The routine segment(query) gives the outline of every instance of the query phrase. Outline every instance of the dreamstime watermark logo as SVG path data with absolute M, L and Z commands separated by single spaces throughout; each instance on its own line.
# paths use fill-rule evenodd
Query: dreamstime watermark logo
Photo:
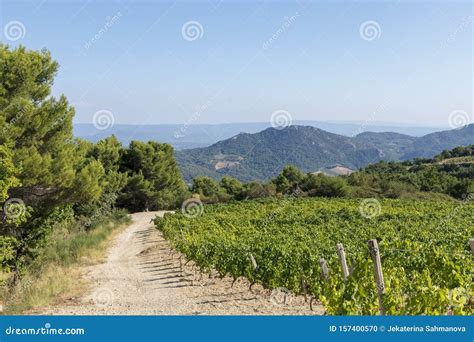
M 377 199 L 373 198 L 369 198 L 371 199 L 365 199 L 361 202 L 359 206 L 359 210 L 362 216 L 366 218 L 373 218 L 379 215 L 380 215 L 382 209 L 380 203 Z
M 452 315 L 456 313 L 452 311 L 454 310 L 454 311 L 458 308 L 463 308 L 467 306 L 471 301 L 473 297 L 471 292 L 466 288 L 455 288 L 451 290 L 450 290 L 448 294 L 448 315 Z
M 23 23 L 19 21 L 9 21 L 4 27 L 4 34 L 6 38 L 7 39 L 11 41 L 16 41 L 21 39 L 25 37 L 26 33 L 26 29 Z
M 106 288 L 102 288 L 95 291 L 92 296 L 92 299 L 95 305 L 101 307 L 111 306 L 113 304 L 114 300 L 114 295 L 112 291 L 110 289 Z
M 181 210 L 184 216 L 190 218 L 194 218 L 199 216 L 203 214 L 204 210 L 204 208 L 203 204 L 199 199 L 195 198 L 192 198 L 188 199 L 182 203 Z
M 453 129 L 460 129 L 470 124 L 471 122 L 470 118 L 467 112 L 460 110 L 456 110 L 452 112 L 451 112 L 448 119 L 449 126 Z
M 197 121 L 204 111 L 205 111 L 212 105 L 212 101 L 208 100 L 196 111 L 193 114 L 179 129 L 175 131 L 173 135 L 175 139 L 179 139 L 185 136 L 185 134 L 190 125 Z
M 84 45 L 85 50 L 89 49 L 102 38 L 103 35 L 110 30 L 111 27 L 122 17 L 122 13 L 121 12 L 117 12 L 114 16 L 106 18 L 106 22 L 102 28 L 87 42 Z
M 271 126 L 276 129 L 281 130 L 290 126 L 291 126 L 292 122 L 292 118 L 291 114 L 287 111 L 283 110 L 278 110 L 274 112 L 273 112 L 271 116 L 270 123 L 271 121 Z
M 350 134 L 350 136 L 357 136 L 357 135 L 366 131 L 369 124 L 370 123 L 375 121 L 377 116 L 380 114 L 384 113 L 386 109 L 384 105 L 382 104 L 377 107 L 375 111 L 369 115 L 369 118 L 364 121 L 359 127 Z
M 194 41 L 203 37 L 204 33 L 204 29 L 201 23 L 197 21 L 189 21 L 185 23 L 184 23 L 182 27 L 182 36 L 185 40 L 190 41 Z
M 280 288 L 273 289 L 270 295 L 269 299 L 272 304 L 276 306 L 285 306 L 290 305 L 292 298 L 292 296 L 291 291 L 286 288 L 282 287 L 278 287 Z
M 447 40 L 442 43 L 441 48 L 445 48 L 456 41 L 459 35 L 460 34 L 466 30 L 469 26 L 471 26 L 474 20 L 474 15 L 472 15 L 463 18 L 460 24 L 450 35 Z
M 22 199 L 16 198 L 9 198 L 4 204 L 3 208 L 4 214 L 7 219 L 15 219 L 19 218 L 24 215 L 26 211 L 26 207 Z
M 94 114 L 93 119 L 93 124 L 96 129 L 101 130 L 105 130 L 110 128 L 113 127 L 115 121 L 113 113 L 107 110 L 99 110 Z
M 272 44 L 284 33 L 291 27 L 299 16 L 298 12 L 295 13 L 295 14 L 290 17 L 284 17 L 284 22 L 267 41 L 263 43 L 262 48 L 265 50 L 269 49 Z
M 360 25 L 359 30 L 359 31 L 361 38 L 367 41 L 371 41 L 379 39 L 381 35 L 381 28 L 378 22 L 374 21 L 365 21 Z
M 85 328 L 57 328 L 53 327 L 49 322 L 37 328 L 33 327 L 18 327 L 10 326 L 4 330 L 6 335 L 16 335 L 18 336 L 25 335 L 23 336 L 36 335 L 85 335 Z

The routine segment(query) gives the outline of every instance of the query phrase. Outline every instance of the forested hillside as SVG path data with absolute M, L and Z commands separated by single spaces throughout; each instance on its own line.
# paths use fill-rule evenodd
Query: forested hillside
M 349 183 L 355 187 L 357 191 L 361 190 L 366 193 L 374 190 L 392 197 L 398 197 L 404 192 L 413 192 L 418 191 L 440 193 L 444 193 L 459 199 L 463 199 L 469 194 L 474 192 L 474 145 L 470 145 L 465 147 L 457 147 L 451 150 L 446 150 L 432 158 L 420 158 L 412 161 L 398 162 L 381 162 L 367 166 L 366 168 L 357 173 L 352 174 L 349 178 Z
M 287 165 L 273 178 L 265 182 L 259 182 L 255 181 L 244 183 L 235 178 L 225 175 L 219 182 L 210 177 L 202 176 L 194 178 L 190 191 L 204 203 L 226 202 L 234 200 L 243 200 L 259 198 L 279 198 L 287 196 L 296 197 L 317 197 L 376 198 L 405 198 L 422 200 L 426 199 L 447 201 L 464 200 L 474 191 L 474 166 L 473 145 L 445 151 L 431 159 L 417 159 L 412 161 L 398 162 L 390 162 L 380 161 L 349 175 L 329 176 L 322 173 L 306 173 L 292 165 Z
M 264 180 L 276 175 L 287 164 L 292 164 L 306 172 L 318 170 L 323 167 L 328 167 L 338 163 L 350 168 L 358 168 L 379 160 L 381 155 L 379 150 L 363 141 L 357 141 L 347 137 L 331 133 L 310 126 L 291 126 L 281 130 L 270 128 L 256 134 L 242 133 L 230 139 L 222 141 L 206 148 L 201 148 L 176 152 L 176 156 L 186 180 L 190 180 L 201 173 L 218 179 L 224 175 L 233 176 L 243 181 Z
M 183 173 L 184 177 L 188 182 L 198 175 L 204 175 L 217 179 L 221 178 L 226 175 L 237 178 L 242 181 L 267 180 L 277 175 L 280 170 L 287 164 L 294 165 L 305 172 L 312 172 L 338 165 L 352 169 L 357 169 L 382 160 L 387 161 L 396 161 L 407 160 L 419 157 L 431 157 L 445 150 L 474 143 L 474 123 L 461 129 L 433 133 L 419 138 L 397 133 L 380 133 L 366 132 L 353 137 L 348 137 L 327 132 L 323 130 L 308 126 L 291 126 L 280 130 L 271 128 L 255 134 L 242 133 L 234 137 L 217 143 L 208 147 L 177 151 L 176 157 Z

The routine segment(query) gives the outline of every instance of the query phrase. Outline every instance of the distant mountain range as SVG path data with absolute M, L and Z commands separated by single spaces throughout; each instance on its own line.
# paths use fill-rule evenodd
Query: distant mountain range
M 220 178 L 225 175 L 233 176 L 243 181 L 262 180 L 275 176 L 287 164 L 292 164 L 306 172 L 317 172 L 321 170 L 333 170 L 337 166 L 353 170 L 381 160 L 390 160 L 395 161 L 412 159 L 418 157 L 432 157 L 445 149 L 474 144 L 474 124 L 459 129 L 432 133 L 419 137 L 391 132 L 365 132 L 352 137 L 336 134 L 310 126 L 293 125 L 284 129 L 268 128 L 258 133 L 241 133 L 207 147 L 176 151 L 175 155 L 180 166 L 184 177 L 188 181 L 199 175 L 205 175 L 215 178 Z
M 185 124 L 155 125 L 129 125 L 117 124 L 104 130 L 99 130 L 92 124 L 74 124 L 74 132 L 75 136 L 95 142 L 113 134 L 123 143 L 127 144 L 132 140 L 147 141 L 151 140 L 169 143 L 177 150 L 208 146 L 222 140 L 230 138 L 242 132 L 249 133 L 256 133 L 271 127 L 269 122 L 256 123 L 211 124 Z M 355 136 L 363 132 L 394 132 L 414 136 L 421 136 L 444 129 L 439 127 L 427 127 L 404 124 L 398 124 L 372 121 L 366 122 L 331 122 L 309 121 L 293 121 L 294 126 L 310 126 L 319 128 L 332 133 L 348 136 Z

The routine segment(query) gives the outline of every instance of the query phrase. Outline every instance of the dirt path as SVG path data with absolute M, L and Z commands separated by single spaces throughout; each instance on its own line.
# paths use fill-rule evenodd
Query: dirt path
M 78 315 L 106 314 L 111 315 L 182 315 L 186 314 L 233 315 L 277 314 L 282 315 L 313 315 L 322 313 L 321 306 L 315 306 L 314 311 L 310 311 L 309 306 L 302 297 L 286 297 L 283 291 L 269 291 L 256 286 L 250 291 L 248 282 L 244 279 L 239 280 L 231 287 L 232 279 L 228 278 L 220 279 L 202 275 L 191 266 L 181 266 L 179 254 L 173 255 L 168 243 L 149 221 L 157 215 L 162 216 L 164 211 L 132 214 L 133 223 L 118 236 L 110 249 L 105 263 L 88 268 L 85 276 L 91 283 L 90 292 L 82 298 L 43 310 L 41 314 Z

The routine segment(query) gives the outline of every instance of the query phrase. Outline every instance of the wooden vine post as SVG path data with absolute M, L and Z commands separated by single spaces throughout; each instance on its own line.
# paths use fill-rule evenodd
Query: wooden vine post
M 329 281 L 329 269 L 326 261 L 324 258 L 320 258 L 319 262 L 322 272 L 323 278 L 325 281 Z M 311 312 L 313 309 L 313 301 L 315 301 L 317 299 L 313 296 L 311 296 L 310 302 L 310 306 Z
M 301 286 L 304 297 L 305 303 L 307 302 L 307 288 L 305 280 L 303 274 L 301 276 Z
M 385 316 L 385 308 L 383 303 L 383 299 L 385 290 L 385 286 L 384 281 L 380 253 L 377 240 L 373 239 L 368 241 L 368 245 L 374 264 L 374 273 L 377 287 L 377 291 L 379 306 L 380 314 Z
M 329 268 L 328 268 L 326 260 L 324 258 L 320 258 L 319 262 L 322 270 L 323 277 L 326 281 L 329 280 Z
M 470 250 L 471 248 L 471 253 L 473 253 L 474 255 L 474 238 L 470 238 L 469 240 Z
M 342 243 L 339 243 L 335 246 L 337 247 L 337 251 L 340 261 L 341 264 L 344 281 L 346 281 L 349 276 L 349 270 L 347 264 L 346 257 L 343 245 Z

